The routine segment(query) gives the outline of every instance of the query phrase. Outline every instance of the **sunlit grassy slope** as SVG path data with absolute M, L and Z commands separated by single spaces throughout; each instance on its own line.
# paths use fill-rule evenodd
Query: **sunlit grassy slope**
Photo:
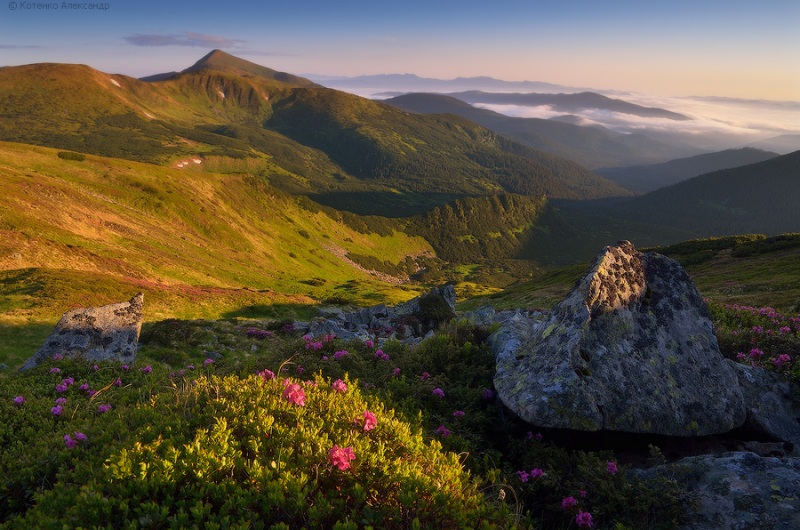
M 352 251 L 393 263 L 432 252 L 426 241 L 397 232 L 384 236 L 358 232 L 320 212 L 305 211 L 291 198 L 269 186 L 263 178 L 241 174 L 215 174 L 189 168 L 179 170 L 148 164 L 91 156 L 82 161 L 60 159 L 57 150 L 0 142 L 0 307 L 4 324 L 50 320 L 72 306 L 125 300 L 140 290 L 145 292 L 148 319 L 170 316 L 220 316 L 257 305 L 302 304 L 333 297 L 358 303 L 399 302 L 416 294 L 385 275 L 371 273 L 342 258 Z
M 787 314 L 800 313 L 800 234 L 785 234 L 778 236 L 749 235 L 693 240 L 665 247 L 650 249 L 675 259 L 685 267 L 703 296 L 712 302 L 748 305 L 758 307 L 771 306 Z M 588 263 L 547 270 L 532 280 L 519 283 L 495 294 L 466 301 L 461 305 L 461 309 L 470 309 L 489 304 L 498 309 L 529 308 L 549 309 L 563 298 L 588 269 Z

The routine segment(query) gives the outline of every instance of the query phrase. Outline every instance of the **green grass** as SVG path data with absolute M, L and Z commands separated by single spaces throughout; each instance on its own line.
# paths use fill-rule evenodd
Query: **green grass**
M 791 235 L 771 238 L 743 236 L 697 240 L 669 247 L 650 249 L 673 258 L 682 263 L 703 296 L 713 302 L 754 306 L 772 306 L 786 313 L 800 313 L 800 248 L 786 241 L 796 239 Z M 465 301 L 459 307 L 465 309 L 473 309 L 488 303 L 497 309 L 530 308 L 541 308 L 548 309 L 563 299 L 573 286 L 588 270 L 588 262 L 581 264 L 551 269 L 540 274 L 528 281 L 520 282 L 492 295 Z

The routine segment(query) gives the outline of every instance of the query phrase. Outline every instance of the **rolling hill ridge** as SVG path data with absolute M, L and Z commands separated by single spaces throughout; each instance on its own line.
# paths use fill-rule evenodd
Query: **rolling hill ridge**
M 454 198 L 503 192 L 579 199 L 625 195 L 625 190 L 573 162 L 508 141 L 492 131 L 460 118 L 412 115 L 390 106 L 315 85 L 311 81 L 279 72 L 215 51 L 182 73 L 150 82 L 98 72 L 82 65 L 35 65 L 0 69 L 0 140 L 20 142 L 166 165 L 187 157 L 217 158 L 218 166 L 238 168 L 244 159 L 250 173 L 258 173 L 283 190 L 295 194 L 312 194 L 324 203 L 327 194 L 384 192 L 399 195 L 406 205 L 414 203 L 407 196 L 444 194 L 441 204 Z M 414 214 L 436 205 L 435 201 L 415 208 L 397 207 L 393 215 Z M 392 215 L 395 203 L 384 204 L 384 211 Z M 29 97 L 19 98 L 20 89 L 33 94 Z M 356 212 L 360 203 L 352 202 L 348 207 Z

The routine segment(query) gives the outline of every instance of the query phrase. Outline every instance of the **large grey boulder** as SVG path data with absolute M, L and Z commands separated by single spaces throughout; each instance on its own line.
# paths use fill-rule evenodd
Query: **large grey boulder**
M 668 464 L 645 470 L 633 470 L 632 474 L 645 478 L 661 475 L 677 480 L 689 497 L 685 519 L 678 528 L 688 530 L 750 529 L 773 530 L 795 530 L 800 528 L 800 458 L 761 457 L 750 452 L 733 452 L 720 455 L 705 455 L 690 457 Z
M 131 364 L 135 359 L 143 317 L 143 293 L 138 293 L 130 301 L 93 308 L 74 309 L 67 312 L 61 317 L 54 330 L 37 352 L 25 362 L 20 370 L 27 370 L 56 355 L 62 355 L 66 357 L 81 357 L 89 361 L 98 361 L 111 360 Z
M 677 262 L 656 253 L 642 253 L 625 241 L 605 248 L 592 264 L 589 271 L 543 321 L 532 329 L 524 345 L 498 350 L 495 384 L 500 400 L 521 418 L 536 426 L 594 431 L 601 430 L 681 436 L 705 435 L 725 432 L 742 425 L 745 420 L 745 408 L 736 372 L 720 353 L 706 306 L 688 275 Z

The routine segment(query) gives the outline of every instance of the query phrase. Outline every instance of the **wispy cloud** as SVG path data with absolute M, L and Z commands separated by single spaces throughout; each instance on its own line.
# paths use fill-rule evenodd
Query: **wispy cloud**
M 175 46 L 211 48 L 234 48 L 246 42 L 239 39 L 232 39 L 220 36 L 189 32 L 181 34 L 135 34 L 123 38 L 129 43 L 136 46 L 154 47 Z

